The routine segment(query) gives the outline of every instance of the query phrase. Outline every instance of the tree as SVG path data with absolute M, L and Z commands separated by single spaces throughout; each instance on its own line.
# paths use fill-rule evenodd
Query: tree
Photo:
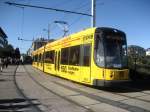
M 5 45 L 3 49 L 2 47 L 0 51 L 2 51 L 0 53 L 0 57 L 4 58 L 8 57 L 12 57 L 14 52 L 14 49 L 12 45 L 11 44 Z
M 15 58 L 20 59 L 20 52 L 19 48 L 16 48 L 15 51 Z
M 4 53 L 3 54 L 3 49 L 4 48 L 0 47 L 0 58 L 2 58 Z
M 10 44 L 8 44 L 5 48 L 5 57 L 13 57 L 14 49 L 12 45 Z

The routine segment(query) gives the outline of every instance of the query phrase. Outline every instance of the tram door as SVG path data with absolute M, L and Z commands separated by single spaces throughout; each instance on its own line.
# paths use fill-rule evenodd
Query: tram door
M 60 72 L 60 50 L 56 51 L 55 52 L 55 72 L 58 76 Z

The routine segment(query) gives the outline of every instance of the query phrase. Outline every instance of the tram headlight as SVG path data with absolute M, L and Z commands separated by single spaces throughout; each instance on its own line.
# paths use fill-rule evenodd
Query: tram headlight
M 113 78 L 115 73 L 112 71 L 111 70 L 110 77 L 111 78 Z

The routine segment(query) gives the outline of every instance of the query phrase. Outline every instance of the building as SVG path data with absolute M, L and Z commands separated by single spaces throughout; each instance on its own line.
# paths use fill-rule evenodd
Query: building
M 33 51 L 32 48 L 29 48 L 27 51 L 27 56 L 31 56 Z
M 33 51 L 34 51 L 39 48 L 45 45 L 49 42 L 52 42 L 56 40 L 52 39 L 48 40 L 43 38 L 39 38 L 37 39 L 36 40 L 32 42 L 32 45 L 30 50 Z
M 128 55 L 134 57 L 141 57 L 146 56 L 146 50 L 143 48 L 139 46 L 135 45 L 132 45 L 128 46 L 127 52 L 128 50 Z
M 149 48 L 147 49 L 146 50 L 146 56 L 150 56 L 150 48 Z
M 0 57 L 3 57 L 4 55 L 4 48 L 8 43 L 7 39 L 7 35 L 6 35 L 1 27 L 0 28 Z
M 31 56 L 32 52 L 45 45 L 50 42 L 56 41 L 54 40 L 56 39 L 52 39 L 48 40 L 43 38 L 37 38 L 37 39 L 33 41 L 31 46 L 27 51 L 27 55 L 30 56 Z
M 39 38 L 35 40 L 32 42 L 31 49 L 30 47 L 27 51 L 27 55 L 30 56 L 31 56 L 32 52 L 41 47 L 45 45 L 49 42 L 52 42 L 56 40 L 52 39 L 48 40 L 43 38 Z
M 39 38 L 33 41 L 31 49 L 34 51 L 35 50 L 41 47 L 47 43 L 48 41 L 43 38 Z
M 3 48 L 4 48 L 4 46 L 8 44 L 7 37 L 7 36 L 4 32 L 2 28 L 0 26 L 0 47 Z

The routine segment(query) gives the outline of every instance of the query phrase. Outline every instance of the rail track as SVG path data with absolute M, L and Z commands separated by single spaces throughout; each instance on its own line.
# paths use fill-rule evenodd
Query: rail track
M 150 101 L 146 100 L 145 100 L 138 98 L 140 96 L 134 96 L 132 97 L 133 96 L 124 95 L 119 92 L 117 92 L 117 89 L 113 90 L 113 88 L 106 89 L 102 88 L 98 89 L 100 88 L 93 88 L 91 89 L 96 89 L 97 92 L 101 92 L 101 91 L 115 95 L 118 95 L 119 97 L 121 96 L 126 98 L 122 100 L 114 101 L 114 100 L 102 97 L 95 94 L 90 93 L 82 90 L 78 88 L 75 88 L 65 84 L 59 83 L 59 81 L 55 81 L 58 80 L 62 80 L 67 81 L 67 80 L 62 79 L 54 76 L 50 76 L 54 78 L 52 79 L 56 79 L 56 80 L 52 80 L 53 83 L 57 84 L 57 85 L 68 89 L 79 93 L 82 95 L 86 96 L 87 97 L 98 101 L 104 103 L 117 107 L 130 111 L 135 112 L 137 112 L 137 110 L 140 112 L 149 112 L 149 110 L 136 106 L 127 104 L 122 102 L 129 99 L 132 99 L 142 101 L 149 103 L 150 103 Z M 29 73 L 29 71 L 28 70 L 26 66 L 25 69 L 28 73 L 29 75 L 32 79 L 33 80 L 40 86 L 46 89 L 46 90 L 51 92 L 63 98 L 64 99 L 74 103 L 75 104 L 79 106 L 82 106 L 77 103 L 57 93 L 52 90 L 49 89 L 44 86 L 39 82 L 37 81 L 35 77 L 33 77 L 31 73 L 30 72 L 33 72 L 37 72 L 35 73 L 41 76 L 44 74 L 38 70 L 33 68 L 31 71 L 31 68 Z M 130 88 L 130 90 L 135 91 L 141 91 L 141 92 L 138 92 L 143 94 L 146 95 L 150 95 L 149 93 L 147 93 L 143 92 L 141 90 L 134 88 Z M 126 88 L 128 90 L 127 86 L 122 86 L 118 88 L 120 89 L 124 89 Z M 84 85 L 83 85 L 82 86 L 88 89 L 88 88 L 92 88 Z M 73 83 L 69 81 L 68 81 L 69 83 Z M 88 110 L 91 111 L 93 110 Z M 85 109 L 85 106 L 84 107 Z
M 13 79 L 14 79 L 14 83 L 18 92 L 18 94 L 22 96 L 24 99 L 24 101 L 26 101 L 31 109 L 33 109 L 30 111 L 37 112 L 43 112 L 40 110 L 41 109 L 36 106 L 41 104 L 36 103 L 36 104 L 31 101 L 35 99 L 31 99 L 26 96 L 23 92 L 21 88 L 19 88 L 19 86 L 16 80 L 16 73 L 18 66 L 17 66 L 14 72 Z
M 20 88 L 17 82 L 17 80 L 18 74 L 16 74 L 17 72 L 18 66 L 12 65 L 14 66 L 9 66 L 8 68 L 3 70 L 0 75 L 2 76 L 0 77 L 2 80 L 1 84 L 2 84 L 1 86 L 0 97 L 1 95 L 0 100 L 0 112 L 43 112 L 36 106 L 40 105 L 39 103 L 35 103 L 36 99 L 31 99 L 26 96 L 23 91 L 22 88 Z
M 86 112 L 95 112 L 90 109 L 78 104 L 78 103 L 75 102 L 63 96 L 48 88 L 44 86 L 35 79 L 25 66 L 24 67 L 24 68 L 28 74 L 31 79 L 38 85 L 44 89 L 50 92 L 51 93 L 52 93 L 58 96 L 63 99 L 68 101 L 76 105 L 77 106 L 84 108 L 88 111 Z M 35 73 L 36 72 L 38 74 L 40 73 L 38 72 L 37 71 L 33 69 Z

